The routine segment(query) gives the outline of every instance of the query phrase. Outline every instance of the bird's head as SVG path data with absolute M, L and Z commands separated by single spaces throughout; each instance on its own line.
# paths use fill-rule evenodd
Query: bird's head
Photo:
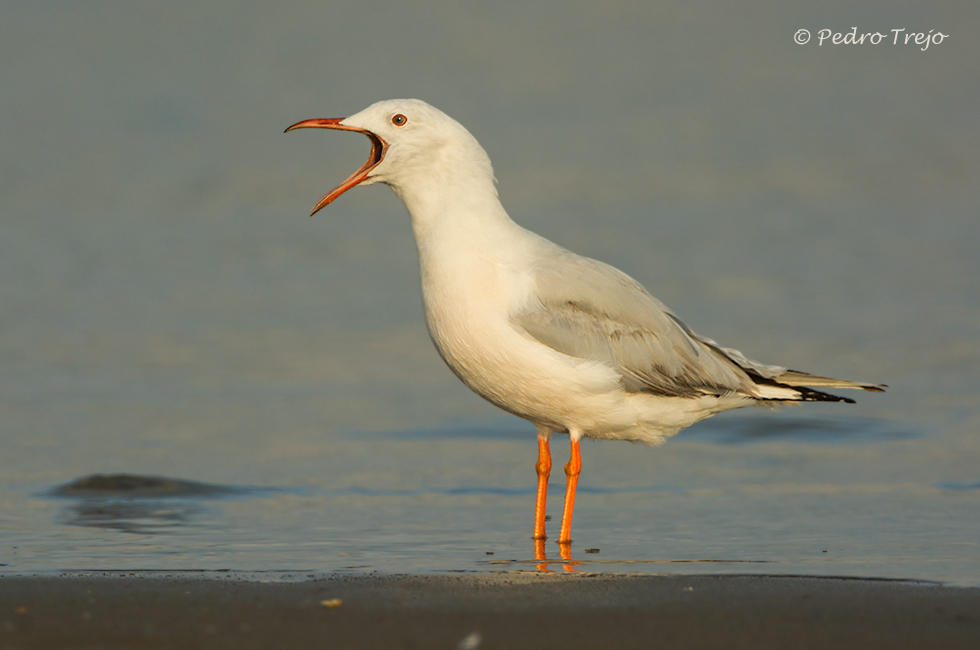
M 460 124 L 437 109 L 418 99 L 382 100 L 349 117 L 304 120 L 288 127 L 286 131 L 303 128 L 322 128 L 363 133 L 371 142 L 371 151 L 368 160 L 337 187 L 321 198 L 312 211 L 311 216 L 356 185 L 367 185 L 380 182 L 390 185 L 397 191 L 417 178 L 432 183 L 447 182 L 447 172 L 462 178 L 471 177 L 486 177 L 492 185 L 493 176 L 489 158 L 471 134 Z

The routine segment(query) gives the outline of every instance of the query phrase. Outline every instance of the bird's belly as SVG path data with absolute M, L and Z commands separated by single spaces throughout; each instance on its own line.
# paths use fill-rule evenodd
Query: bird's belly
M 470 389 L 502 409 L 556 431 L 567 431 L 574 428 L 587 433 L 627 428 L 636 424 L 638 415 L 626 398 L 618 374 L 601 363 L 573 358 L 558 352 L 521 333 L 506 319 L 484 313 L 463 317 L 459 314 L 432 313 L 427 309 L 427 320 L 431 336 L 440 354 L 451 369 Z

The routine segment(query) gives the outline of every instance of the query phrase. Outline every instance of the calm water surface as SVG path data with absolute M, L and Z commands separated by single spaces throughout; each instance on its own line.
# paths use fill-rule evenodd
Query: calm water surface
M 816 404 L 774 412 L 751 408 L 703 422 L 659 448 L 587 440 L 571 551 L 578 570 L 659 573 L 769 573 L 912 578 L 980 585 L 980 144 L 976 3 L 799 3 L 764 3 L 701 14 L 695 6 L 655 7 L 498 3 L 492 6 L 421 4 L 410 17 L 392 7 L 352 8 L 286 0 L 278 4 L 181 2 L 143 7 L 119 2 L 9 4 L 0 23 L 0 167 L 0 572 L 23 573 L 94 569 L 221 570 L 276 573 L 536 570 L 531 529 L 536 449 L 533 426 L 494 410 L 458 383 L 431 347 L 422 320 L 415 254 L 405 210 L 385 187 L 354 190 L 312 220 L 305 216 L 317 199 L 363 162 L 368 142 L 349 134 L 280 133 L 298 119 L 347 115 L 381 98 L 417 95 L 471 127 L 493 158 L 503 201 L 516 221 L 574 250 L 613 263 L 640 280 L 696 330 L 755 358 L 825 374 L 888 383 L 889 393 L 856 395 L 858 405 Z M 939 29 L 951 38 L 934 48 L 797 46 L 791 38 L 799 28 L 848 30 Z M 566 445 L 557 437 L 550 509 L 557 532 Z M 95 474 L 139 477 L 132 483 L 64 487 Z

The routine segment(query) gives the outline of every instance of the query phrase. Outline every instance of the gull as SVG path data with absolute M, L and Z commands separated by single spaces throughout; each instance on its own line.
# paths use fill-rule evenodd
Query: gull
M 576 489 L 582 465 L 579 445 L 582 438 L 637 441 L 656 445 L 696 422 L 724 411 L 753 404 L 770 406 L 811 401 L 854 402 L 817 389 L 842 388 L 882 392 L 883 386 L 824 377 L 760 363 L 695 333 L 633 278 L 609 265 L 566 250 L 515 223 L 500 204 L 490 159 L 477 141 L 462 125 L 422 100 L 383 100 L 349 117 L 304 120 L 285 129 L 318 128 L 356 132 L 369 137 L 371 154 L 364 164 L 316 204 L 311 216 L 357 185 L 387 184 L 407 206 L 418 251 L 425 316 L 429 334 L 443 360 L 464 384 L 491 403 L 536 425 L 538 441 L 537 490 L 533 539 L 544 540 L 547 489 L 551 468 L 550 438 L 556 433 L 569 434 L 570 447 L 564 507 L 558 543 L 568 549 Z

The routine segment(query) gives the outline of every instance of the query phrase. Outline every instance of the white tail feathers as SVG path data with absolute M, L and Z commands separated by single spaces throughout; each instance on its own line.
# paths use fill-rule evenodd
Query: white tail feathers
M 757 384 L 754 388 L 753 398 L 765 400 L 776 400 L 797 401 L 801 399 L 801 392 L 792 387 L 774 384 Z

